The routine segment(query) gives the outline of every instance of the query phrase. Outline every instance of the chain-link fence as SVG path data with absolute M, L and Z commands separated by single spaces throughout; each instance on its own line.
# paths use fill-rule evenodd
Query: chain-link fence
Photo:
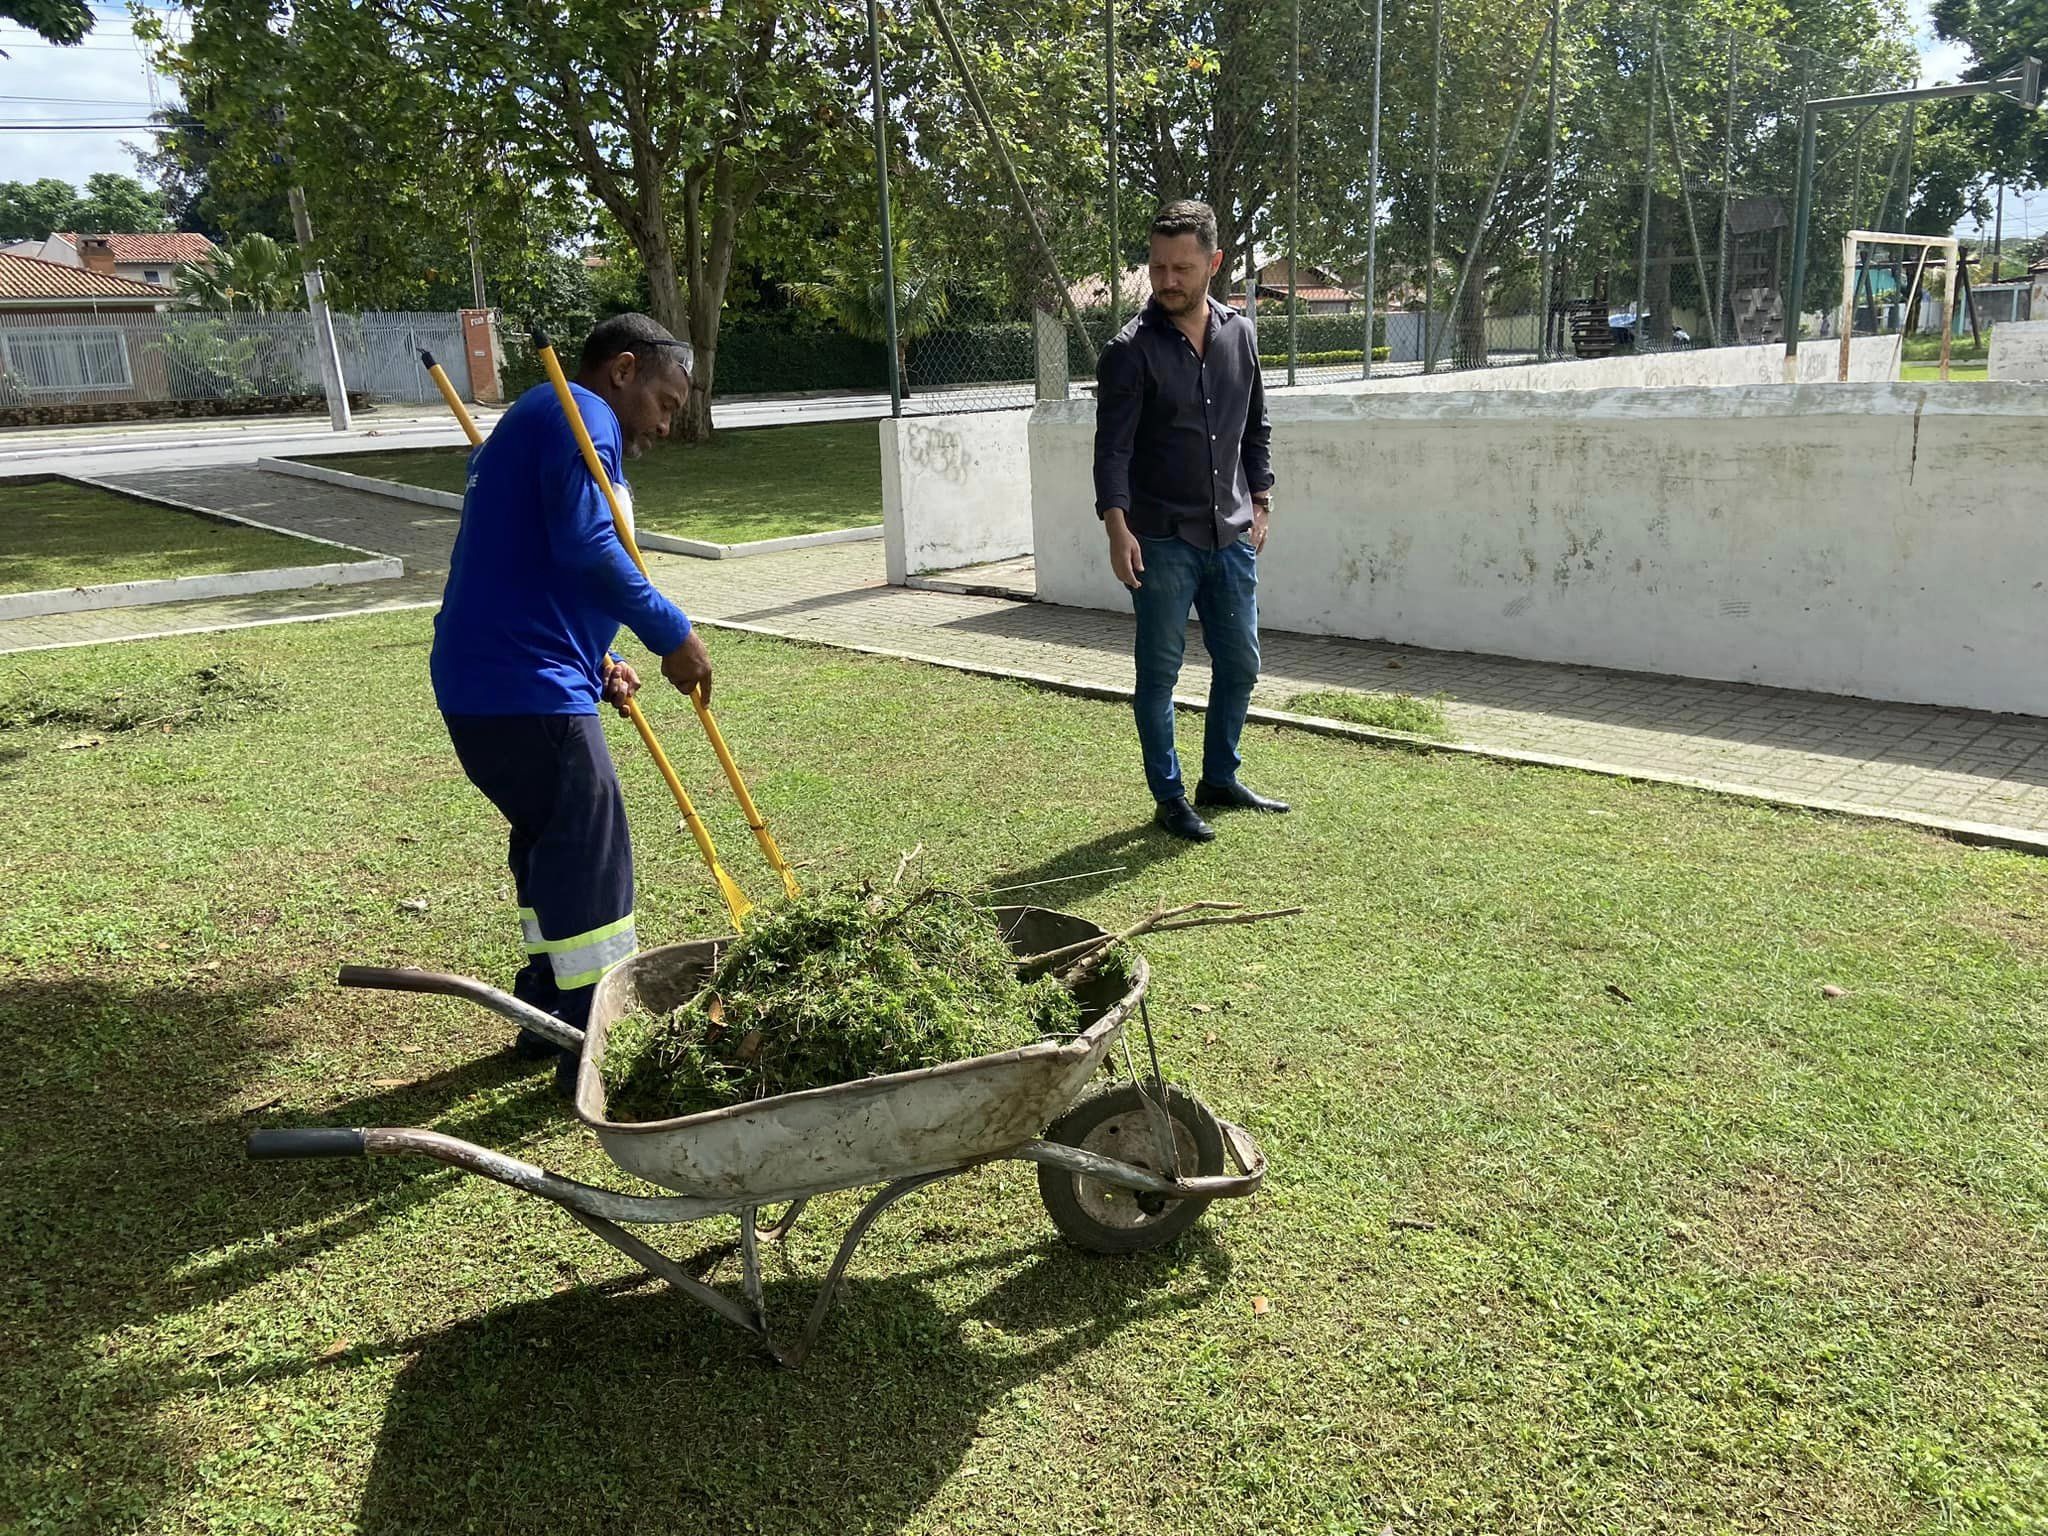
M 225 411 L 236 405 L 321 398 L 322 384 L 313 320 L 309 314 L 171 310 L 131 313 L 0 313 L 0 409 L 166 403 L 216 403 Z M 365 313 L 333 316 L 344 380 L 351 395 L 373 401 L 430 404 L 440 397 L 418 361 L 423 347 L 453 361 L 464 356 L 460 318 L 452 314 Z
M 1147 300 L 1145 228 L 1159 202 L 1197 196 L 1216 209 L 1223 259 L 1211 296 L 1253 316 L 1272 386 L 1692 348 L 1784 342 L 1803 108 L 1809 100 L 1902 86 L 1914 66 L 1909 43 L 1844 13 L 1838 35 L 1801 46 L 1703 19 L 1693 7 L 1628 0 L 1512 7 L 1498 0 L 1299 0 L 1265 8 L 1221 0 L 1111 0 L 1094 14 L 1091 53 L 1029 29 L 1043 11 L 909 0 L 883 29 L 886 136 L 897 233 L 896 285 L 925 295 L 902 313 L 904 410 L 1002 408 L 1089 387 L 1099 346 Z M 1824 119 L 1814 173 L 1803 331 L 1825 336 L 1846 230 L 1900 228 L 1915 184 L 1914 109 L 1900 107 Z

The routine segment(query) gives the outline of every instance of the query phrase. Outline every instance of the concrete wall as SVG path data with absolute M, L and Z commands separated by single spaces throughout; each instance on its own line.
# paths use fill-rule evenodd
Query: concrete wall
M 1989 379 L 2018 382 L 2048 382 L 2048 320 L 2001 323 L 1992 331 L 1987 372 Z
M 884 503 L 884 537 L 888 581 L 899 584 L 910 575 L 1028 554 L 1033 544 L 1027 432 L 1031 417 L 1023 410 L 968 414 L 883 419 L 880 424 Z
M 1476 370 L 1389 377 L 1318 386 L 1318 392 L 1357 393 L 1409 393 L 1421 391 L 1573 391 L 1625 388 L 1732 387 L 1781 383 L 1784 377 L 1782 345 L 1708 348 Z M 1852 340 L 1849 382 L 1884 383 L 1897 377 L 1896 337 L 1871 337 Z M 1832 382 L 1839 371 L 1839 340 L 1803 342 L 1797 354 L 1801 381 Z
M 2040 445 L 2048 428 L 2048 386 L 1845 385 L 1557 393 L 1291 394 L 1272 397 L 1278 494 L 1272 540 L 1262 560 L 1261 617 L 1266 627 L 1921 702 L 2048 714 L 2048 670 L 2038 663 L 2048 624 L 2048 519 L 2041 516 Z M 1037 575 L 1042 600 L 1127 611 L 1129 598 L 1110 578 L 1090 492 L 1091 405 L 1070 402 L 1039 407 L 1030 427 Z

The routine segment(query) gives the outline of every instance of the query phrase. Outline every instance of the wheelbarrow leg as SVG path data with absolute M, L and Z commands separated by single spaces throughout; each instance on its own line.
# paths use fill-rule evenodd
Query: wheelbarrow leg
M 793 1368 L 801 1364 L 817 1340 L 854 1252 L 876 1220 L 894 1203 L 917 1190 L 961 1172 L 963 1168 L 954 1168 L 897 1180 L 885 1186 L 870 1199 L 852 1223 L 815 1301 L 801 1339 L 791 1350 L 776 1352 L 783 1363 Z
M 778 1363 L 787 1363 L 768 1335 L 764 1320 L 757 1305 L 750 1311 L 711 1286 L 690 1276 L 672 1259 L 617 1224 L 569 1207 L 564 1207 L 574 1219 L 603 1240 L 628 1255 L 660 1279 L 760 1340 Z
M 763 1295 L 763 1286 L 759 1258 L 759 1245 L 757 1221 L 758 1207 L 747 1207 L 740 1213 L 741 1231 L 741 1252 L 744 1293 L 765 1338 L 767 1327 Z

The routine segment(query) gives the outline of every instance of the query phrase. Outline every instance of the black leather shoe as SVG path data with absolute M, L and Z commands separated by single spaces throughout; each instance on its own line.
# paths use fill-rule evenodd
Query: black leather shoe
M 1155 816 L 1155 824 L 1175 836 L 1194 842 L 1212 841 L 1216 835 L 1213 829 L 1194 812 L 1185 797 L 1160 804 Z
M 1238 808 L 1267 813 L 1287 813 L 1290 809 L 1288 803 L 1260 795 L 1236 781 L 1226 785 L 1216 785 L 1205 780 L 1198 782 L 1194 804 L 1204 807 Z

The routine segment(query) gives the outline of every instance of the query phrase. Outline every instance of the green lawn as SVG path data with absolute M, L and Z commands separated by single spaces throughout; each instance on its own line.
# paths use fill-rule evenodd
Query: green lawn
M 656 443 L 641 459 L 627 463 L 638 527 L 715 543 L 738 543 L 881 523 L 882 513 L 878 427 L 872 420 L 724 430 L 708 444 Z M 310 462 L 355 473 L 458 492 L 464 488 L 468 448 L 451 448 L 324 456 Z
M 0 729 L 0 795 L 38 814 L 0 819 L 0 1010 L 9 1056 L 0 1085 L 0 1529 L 40 1532 L 917 1533 L 2028 1532 L 2048 1509 L 2048 864 L 1921 835 L 1660 788 L 1252 729 L 1247 778 L 1294 801 L 1287 819 L 1230 816 L 1202 850 L 1151 832 L 1126 708 L 913 666 L 714 633 L 724 725 L 764 808 L 810 879 L 888 874 L 920 842 L 929 875 L 976 883 L 1100 871 L 1046 895 L 1102 920 L 1196 897 L 1309 907 L 1292 922 L 1148 939 L 1167 1069 L 1263 1138 L 1274 1172 L 1260 1198 L 1216 1207 L 1177 1252 L 1132 1262 L 1086 1258 L 1056 1242 L 1027 1168 L 994 1167 L 914 1196 L 881 1220 L 818 1355 L 798 1374 L 766 1369 L 709 1313 L 633 1281 L 628 1263 L 543 1202 L 414 1162 L 248 1165 L 240 1141 L 262 1124 L 430 1124 L 589 1180 L 618 1181 L 545 1084 L 497 1054 L 506 1029 L 471 1006 L 332 986 L 341 961 L 430 964 L 506 981 L 517 960 L 501 824 L 459 776 L 424 685 L 430 617 L 411 613 L 0 660 L 0 696 L 145 699 L 232 657 L 266 688 L 255 709 L 67 751 L 80 722 Z M 644 938 L 715 931 L 717 901 L 631 731 L 610 720 L 638 839 Z M 650 712 L 750 890 L 770 885 L 680 699 L 650 695 Z M 769 1267 L 771 1306 L 796 1317 L 854 1200 L 828 1198 Z M 710 1226 L 674 1234 L 685 1253 L 731 1236 Z
M 345 557 L 326 546 L 199 517 L 67 481 L 0 481 L 0 594 L 324 563 Z
M 1917 382 L 1940 382 L 1940 369 L 1938 360 L 1933 362 L 1902 361 L 1900 372 L 1902 381 Z M 1951 362 L 1950 382 L 1985 382 L 1988 377 L 1988 363 L 1984 361 Z

